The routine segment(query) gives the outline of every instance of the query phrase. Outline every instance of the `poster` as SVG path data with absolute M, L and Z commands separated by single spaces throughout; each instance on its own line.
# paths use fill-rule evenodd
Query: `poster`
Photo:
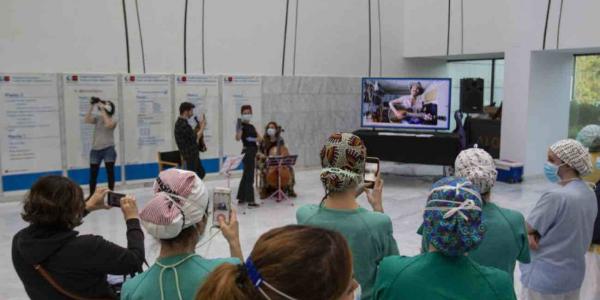
M 60 171 L 62 167 L 60 129 L 60 110 L 58 96 L 57 76 L 53 74 L 0 74 L 0 145 L 3 180 L 5 190 L 11 190 L 9 176 L 14 174 L 37 173 L 52 171 Z
M 174 116 L 176 119 L 179 115 L 179 105 L 183 102 L 189 102 L 195 105 L 194 114 L 200 120 L 205 114 L 207 122 L 204 133 L 204 141 L 207 147 L 207 151 L 200 154 L 204 168 L 208 172 L 219 172 L 219 159 L 220 153 L 219 149 L 220 123 L 220 114 L 219 77 L 215 76 L 191 75 L 175 75 L 175 107 Z M 190 119 L 189 123 L 193 128 L 198 125 L 194 119 Z
M 157 156 L 159 151 L 170 151 L 175 149 L 173 139 L 173 128 L 174 122 L 172 106 L 171 75 L 133 75 L 122 75 L 123 103 L 123 121 L 125 136 L 126 179 L 135 179 L 154 178 L 158 173 Z
M 91 97 L 97 97 L 105 101 L 110 101 L 114 103 L 116 107 L 115 113 L 112 118 L 117 122 L 117 127 L 114 131 L 115 146 L 117 151 L 117 165 L 120 165 L 119 130 L 119 126 L 122 126 L 121 113 L 119 110 L 118 79 L 118 75 L 104 74 L 63 74 L 62 78 L 63 84 L 63 95 L 66 120 L 67 169 L 72 170 L 80 169 L 89 167 L 89 158 L 92 145 L 94 130 L 95 125 L 85 123 L 85 117 L 91 106 Z M 100 112 L 95 109 L 91 112 L 94 117 L 100 118 Z
M 224 155 L 227 156 L 240 154 L 242 149 L 242 143 L 235 140 L 236 130 L 236 121 L 241 115 L 240 110 L 242 105 L 251 105 L 253 110 L 253 117 L 251 122 L 256 128 L 259 134 L 263 134 L 265 124 L 262 123 L 262 91 L 261 78 L 256 76 L 227 76 L 223 78 L 223 135 Z

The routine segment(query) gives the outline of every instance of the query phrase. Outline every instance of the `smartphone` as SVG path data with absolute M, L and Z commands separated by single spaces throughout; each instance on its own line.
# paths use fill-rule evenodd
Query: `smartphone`
M 106 202 L 108 206 L 115 207 L 119 207 L 121 206 L 120 201 L 122 198 L 126 196 L 125 194 L 117 193 L 110 191 L 109 191 L 107 195 L 107 200 Z
M 378 172 L 379 174 L 380 163 L 379 159 L 375 157 L 367 157 L 365 162 L 365 166 L 364 179 L 367 188 L 373 188 L 377 177 Z
M 222 215 L 226 222 L 229 223 L 229 218 L 231 210 L 231 189 L 218 187 L 214 189 L 213 196 L 213 222 L 214 226 L 219 226 L 219 219 Z
M 241 118 L 237 118 L 236 126 L 236 130 L 239 131 L 242 129 L 242 123 Z

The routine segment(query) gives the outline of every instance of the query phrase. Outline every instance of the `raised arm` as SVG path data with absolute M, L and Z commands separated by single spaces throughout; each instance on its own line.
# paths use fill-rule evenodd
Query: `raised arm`
M 96 117 L 92 116 L 92 112 L 95 106 L 96 105 L 90 105 L 90 106 L 86 114 L 84 119 L 85 123 L 90 124 L 95 124 L 95 118 Z
M 101 109 L 101 116 L 103 119 L 105 128 L 114 129 L 117 125 L 117 123 L 108 115 L 104 109 Z

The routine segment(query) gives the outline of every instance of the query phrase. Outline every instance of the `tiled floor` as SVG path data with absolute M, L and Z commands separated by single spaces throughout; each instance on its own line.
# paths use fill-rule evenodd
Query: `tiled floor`
M 429 187 L 433 181 L 434 177 L 412 177 L 384 174 L 384 208 L 393 220 L 394 232 L 401 254 L 406 255 L 414 255 L 419 253 L 420 237 L 415 233 L 420 223 L 422 210 Z M 247 255 L 260 234 L 271 228 L 295 222 L 295 211 L 300 205 L 319 202 L 323 195 L 323 190 L 318 179 L 318 170 L 297 172 L 297 190 L 299 197 L 294 200 L 294 207 L 288 202 L 278 203 L 267 201 L 258 209 L 241 209 L 239 218 L 241 239 L 244 254 Z M 0 257 L 0 300 L 15 299 L 28 299 L 12 265 L 10 255 L 12 235 L 25 226 L 19 215 L 21 207 L 19 203 L 0 204 L 0 251 L 5 254 Z M 550 188 L 549 184 L 542 180 L 531 180 L 523 184 L 517 185 L 498 184 L 494 191 L 493 201 L 505 207 L 517 210 L 527 215 L 544 190 Z M 125 246 L 125 227 L 120 211 L 114 208 L 113 210 L 92 213 L 78 229 L 81 233 L 101 235 L 107 239 Z M 209 257 L 219 257 L 229 252 L 224 238 L 219 234 L 211 241 L 198 249 L 198 254 Z M 137 197 L 139 207 L 143 206 L 149 199 L 151 192 L 150 188 L 141 188 L 126 191 Z M 147 259 L 151 264 L 158 253 L 158 242 L 147 236 Z M 207 182 L 209 187 L 226 186 L 224 179 Z M 363 206 L 369 207 L 364 196 L 359 200 Z M 232 186 L 236 187 L 240 180 L 232 180 Z

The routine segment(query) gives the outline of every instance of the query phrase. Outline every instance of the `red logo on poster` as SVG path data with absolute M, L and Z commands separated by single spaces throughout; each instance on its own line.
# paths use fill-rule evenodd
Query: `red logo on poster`
M 74 81 L 78 81 L 78 75 L 72 75 L 71 79 Z
M 232 82 L 233 81 L 233 77 L 229 76 L 228 79 L 229 82 Z
M 134 82 L 135 80 L 135 76 L 130 76 L 129 79 L 129 81 Z
M 4 76 L 3 80 L 8 82 L 9 80 L 10 82 L 10 76 Z
M 181 79 L 182 82 L 186 82 L 187 81 L 187 77 L 186 76 L 182 76 Z

